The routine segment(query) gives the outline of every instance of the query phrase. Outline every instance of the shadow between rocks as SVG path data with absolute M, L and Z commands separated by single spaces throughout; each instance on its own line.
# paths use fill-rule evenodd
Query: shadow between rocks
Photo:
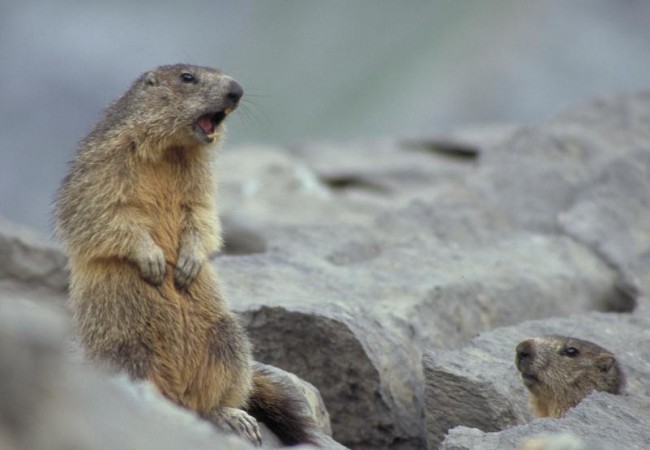
M 335 175 L 319 175 L 319 180 L 333 190 L 338 191 L 353 190 L 353 189 L 366 191 L 378 194 L 386 194 L 390 193 L 390 188 L 379 183 L 370 180 L 360 175 L 352 174 L 339 174 Z
M 224 255 L 248 255 L 265 253 L 267 250 L 267 241 L 260 233 L 229 219 L 223 219 L 223 246 L 221 252 Z

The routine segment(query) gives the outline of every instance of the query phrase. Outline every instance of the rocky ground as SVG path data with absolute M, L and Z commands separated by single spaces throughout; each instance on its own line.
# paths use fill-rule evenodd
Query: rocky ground
M 594 100 L 532 127 L 502 126 L 461 130 L 448 135 L 341 144 L 309 143 L 290 149 L 256 147 L 224 149 L 218 161 L 220 207 L 225 225 L 226 249 L 212 260 L 221 277 L 225 293 L 253 337 L 256 359 L 296 374 L 320 390 L 335 439 L 351 449 L 476 449 L 556 448 L 569 442 L 575 448 L 648 448 L 650 444 L 650 227 L 650 93 Z M 109 379 L 71 357 L 63 339 L 70 333 L 65 301 L 64 258 L 56 246 L 10 224 L 0 222 L 0 391 L 4 400 L 0 405 L 0 448 L 142 448 L 145 442 L 160 448 L 216 448 L 248 448 L 246 444 L 224 435 L 162 400 L 145 385 L 133 385 L 123 378 Z M 628 377 L 626 395 L 593 394 L 561 419 L 531 419 L 526 393 L 514 366 L 514 347 L 523 338 L 554 332 L 594 341 L 617 355 Z M 320 411 L 324 446 L 337 447 L 327 436 L 327 414 Z M 296 381 L 311 397 L 312 410 L 320 410 L 317 392 Z

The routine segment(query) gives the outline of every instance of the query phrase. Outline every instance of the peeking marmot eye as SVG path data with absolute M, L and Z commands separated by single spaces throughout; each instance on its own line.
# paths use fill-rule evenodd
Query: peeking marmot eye
M 573 358 L 577 357 L 579 354 L 579 350 L 574 347 L 567 347 L 560 353 L 563 355 Z
M 180 75 L 181 80 L 186 83 L 196 83 L 197 81 L 195 77 L 192 74 L 185 72 Z

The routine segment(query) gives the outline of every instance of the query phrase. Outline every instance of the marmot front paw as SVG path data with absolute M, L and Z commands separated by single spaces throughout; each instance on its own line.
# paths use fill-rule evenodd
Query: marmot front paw
M 146 254 L 136 258 L 136 262 L 140 270 L 141 275 L 143 279 L 152 284 L 158 286 L 162 284 L 166 269 L 166 264 L 164 254 L 160 247 L 154 246 Z
M 180 253 L 174 272 L 174 281 L 177 288 L 181 289 L 185 288 L 195 279 L 205 260 L 202 254 L 194 252 L 182 250 Z

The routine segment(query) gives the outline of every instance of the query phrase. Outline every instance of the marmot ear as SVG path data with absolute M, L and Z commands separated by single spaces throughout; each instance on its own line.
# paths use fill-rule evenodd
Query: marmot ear
M 159 84 L 159 80 L 154 72 L 147 72 L 144 77 L 144 84 L 147 86 L 155 86 Z
M 614 357 L 614 356 L 608 354 L 604 354 L 597 357 L 596 363 L 597 367 L 603 372 L 608 372 L 614 365 L 616 361 Z

